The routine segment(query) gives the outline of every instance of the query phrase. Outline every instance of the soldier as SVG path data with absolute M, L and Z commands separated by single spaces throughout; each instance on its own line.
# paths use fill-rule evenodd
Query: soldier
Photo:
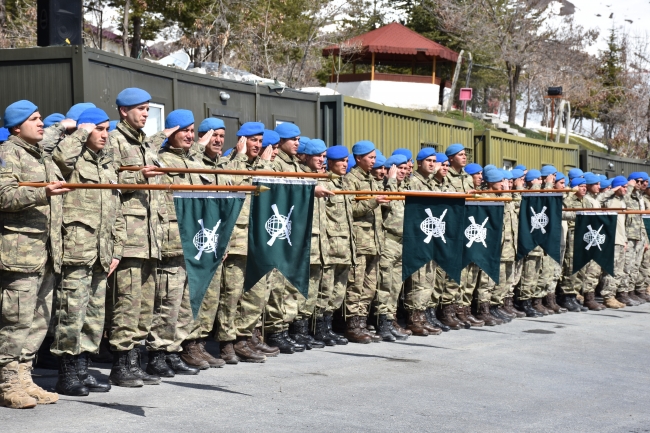
M 471 163 L 464 167 L 465 172 L 471 176 L 472 181 L 473 185 L 476 190 L 482 189 L 483 181 L 483 168 L 479 164 L 475 163 Z
M 214 169 L 219 168 L 222 164 L 221 158 L 223 146 L 225 139 L 226 128 L 222 119 L 211 117 L 203 120 L 200 124 L 198 130 L 198 135 L 200 139 L 208 135 L 210 136 L 208 143 L 206 143 L 203 153 L 202 160 L 206 168 Z
M 523 259 L 516 260 L 516 256 L 515 259 L 513 273 L 513 279 L 505 299 L 504 302 L 504 310 L 520 318 L 527 316 L 523 312 L 517 309 L 514 304 L 515 287 L 519 286 L 523 269 Z M 515 168 L 512 171 L 513 178 L 508 188 L 516 190 L 524 190 L 526 185 L 524 171 Z M 512 194 L 514 210 L 516 215 L 515 221 L 516 225 L 515 231 L 518 237 L 518 231 L 519 211 L 521 203 L 521 194 L 517 193 Z M 516 240 L 514 245 L 517 245 Z
M 558 314 L 569 311 L 556 303 L 556 288 L 562 276 L 563 271 L 563 267 L 548 256 L 544 257 L 543 267 L 549 265 L 550 270 L 544 274 L 543 280 L 541 284 L 541 291 L 547 293 L 543 300 L 544 306 L 549 309 Z M 567 221 L 562 220 L 562 234 L 560 242 L 560 262 L 563 263 L 566 249 L 566 243 L 568 228 Z M 554 189 L 566 189 L 566 177 L 560 172 L 556 173 Z
M 632 304 L 641 305 L 647 301 L 635 294 L 635 289 L 639 276 L 639 271 L 643 257 L 644 252 L 648 249 L 648 238 L 644 227 L 642 215 L 638 214 L 628 214 L 626 220 L 626 234 L 628 240 L 626 254 L 625 272 L 626 277 L 624 281 L 625 294 L 621 296 L 628 298 Z M 628 187 L 629 192 L 625 198 L 628 210 L 646 210 L 643 194 L 648 184 L 648 175 L 643 172 L 634 172 L 629 175 L 628 179 L 632 185 Z M 619 297 L 619 300 L 629 306 L 630 302 L 625 301 Z
M 265 129 L 263 134 L 262 149 L 266 149 L 267 146 L 272 146 L 272 153 L 270 161 L 273 162 L 275 159 L 279 151 L 279 147 L 280 137 L 278 133 L 272 130 Z
M 392 152 L 391 156 L 398 155 L 402 155 L 406 157 L 407 161 L 407 174 L 404 181 L 405 183 L 405 188 L 408 188 L 408 184 L 413 172 L 413 167 L 414 165 L 412 152 L 408 149 L 403 148 L 399 148 Z
M 387 171 L 385 166 L 386 158 L 382 155 L 376 155 L 375 163 L 372 168 L 370 172 L 372 176 L 377 182 L 382 183 L 386 177 Z
M 358 343 L 380 342 L 382 338 L 367 331 L 367 319 L 370 304 L 375 295 L 377 286 L 379 260 L 383 243 L 381 226 L 383 222 L 380 205 L 389 203 L 385 196 L 379 195 L 372 199 L 353 203 L 354 234 L 357 262 L 349 278 L 345 302 L 347 327 L 345 335 L 348 340 Z M 374 144 L 369 141 L 359 141 L 353 147 L 352 151 L 357 165 L 343 178 L 344 189 L 354 191 L 381 191 L 381 186 L 371 177 L 370 172 L 376 161 L 376 154 Z
M 55 312 L 55 337 L 50 351 L 60 358 L 59 376 L 56 386 L 57 392 L 65 395 L 84 396 L 91 392 L 108 392 L 110 384 L 100 383 L 88 372 L 89 355 L 98 353 L 104 325 L 107 277 L 116 269 L 121 258 L 125 237 L 125 227 L 118 190 L 80 189 L 67 194 L 63 201 L 63 255 L 62 280 L 57 289 Z M 54 149 L 53 158 L 66 180 L 72 183 L 117 183 L 117 175 L 113 162 L 113 154 L 104 150 L 108 140 L 109 117 L 102 109 L 88 108 L 78 118 L 76 131 L 65 139 Z
M 144 384 L 160 384 L 160 377 L 148 374 L 141 367 L 140 342 L 149 336 L 153 314 L 158 261 L 160 257 L 163 232 L 161 221 L 168 217 L 161 192 L 150 190 L 121 190 L 122 209 L 127 229 L 127 236 L 123 251 L 123 257 L 109 282 L 115 300 L 111 325 L 110 343 L 114 358 L 109 380 L 113 385 L 129 387 L 140 387 Z M 115 167 L 126 166 L 143 166 L 139 171 L 121 171 L 118 176 L 118 184 L 155 184 L 157 176 L 163 173 L 156 171 L 158 163 L 157 153 L 163 141 L 177 129 L 165 130 L 148 139 L 142 130 L 148 117 L 150 95 L 146 91 L 136 88 L 127 88 L 118 94 L 116 101 L 121 121 L 115 130 L 109 134 L 109 151 L 113 151 Z
M 4 115 L 4 127 L 8 129 L 11 135 L 0 147 L 0 159 L 3 163 L 0 169 L 0 220 L 2 224 L 2 241 L 0 245 L 0 288 L 2 292 L 2 308 L 0 319 L 0 405 L 12 408 L 31 408 L 39 404 L 56 403 L 58 395 L 44 390 L 33 383 L 31 375 L 33 359 L 47 332 L 52 306 L 52 294 L 55 282 L 55 273 L 61 272 L 61 255 L 62 194 L 71 191 L 64 187 L 63 177 L 59 169 L 37 144 L 43 139 L 43 124 L 37 107 L 29 101 L 21 100 L 7 106 Z M 49 182 L 45 188 L 19 186 L 18 182 Z

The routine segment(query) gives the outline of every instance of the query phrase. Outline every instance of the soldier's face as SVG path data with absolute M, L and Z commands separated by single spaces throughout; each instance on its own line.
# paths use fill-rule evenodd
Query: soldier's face
M 587 188 L 586 184 L 582 184 L 577 186 L 576 195 L 577 196 L 581 198 L 585 196 L 587 192 Z
M 308 167 L 317 172 L 321 171 L 323 167 L 325 155 L 325 152 L 322 153 L 318 155 L 305 155 L 305 163 Z
M 299 142 L 300 136 L 280 140 L 279 146 L 283 151 L 289 155 L 293 156 L 297 154 L 297 151 L 299 146 Z
M 435 171 L 436 166 L 440 164 L 436 164 L 436 158 L 435 156 L 431 156 L 422 160 L 418 161 L 418 164 L 419 170 L 425 177 L 431 174 Z
M 263 135 L 258 135 L 246 137 L 246 142 L 247 148 L 246 153 L 250 161 L 258 156 L 261 150 L 262 146 L 262 141 Z
M 410 172 L 408 163 L 406 164 L 402 164 L 398 166 L 397 165 L 397 170 L 396 177 L 399 182 L 403 181 L 407 175 L 409 175 Z
M 449 163 L 450 162 L 446 161 L 441 164 L 439 169 L 436 175 L 438 177 L 441 179 L 445 177 L 448 173 L 449 169 Z
M 480 187 L 482 183 L 483 179 L 482 176 L 482 172 L 480 172 L 472 175 L 473 183 L 475 187 Z
M 561 179 L 561 180 L 555 182 L 554 188 L 555 187 L 557 189 L 564 189 L 566 184 L 565 179 Z
M 408 160 L 407 163 L 407 174 L 410 175 L 412 173 L 414 164 L 413 164 L 412 160 Z
M 277 145 L 272 145 L 273 151 L 271 157 L 271 161 L 274 161 L 279 151 L 279 144 L 275 144 Z
M 96 125 L 95 129 L 90 133 L 87 140 L 86 145 L 89 149 L 97 153 L 102 150 L 105 146 L 108 139 L 108 135 L 109 121 Z
M 634 188 L 637 190 L 644 190 L 647 186 L 647 184 L 644 180 L 640 179 L 636 179 L 636 184 L 635 182 Z
M 374 169 L 376 168 L 371 169 L 371 174 L 377 181 L 381 181 L 385 178 L 386 174 L 386 170 L 385 167 L 381 167 Z
M 40 113 L 37 111 L 32 114 L 19 126 L 12 128 L 14 134 L 31 144 L 35 144 L 42 140 L 44 131 L 43 124 Z
M 209 156 L 213 158 L 217 156 L 222 154 L 222 150 L 225 139 L 225 129 L 219 129 L 214 131 L 212 136 L 206 147 L 205 153 L 209 155 Z
M 452 166 L 459 168 L 465 167 L 467 163 L 467 159 L 465 150 L 462 150 L 450 159 Z
M 142 129 L 145 125 L 148 117 L 149 107 L 149 102 L 135 106 L 129 107 L 120 107 L 120 113 L 121 117 L 125 119 L 128 124 L 132 127 L 137 130 Z
M 587 188 L 588 191 L 593 194 L 598 194 L 600 191 L 600 183 L 595 183 L 597 184 L 588 185 Z
M 370 172 L 376 161 L 376 153 L 373 149 L 373 151 L 367 154 L 360 156 L 355 156 L 356 161 L 358 166 L 367 173 Z
M 500 182 L 496 182 L 488 183 L 488 185 L 489 189 L 494 190 L 501 190 L 505 189 L 504 186 L 507 181 L 509 180 L 505 179 L 504 180 Z
M 187 150 L 192 146 L 194 139 L 194 126 L 193 124 L 185 128 L 180 129 L 173 133 L 169 138 L 169 142 L 172 147 L 179 148 Z
M 346 173 L 348 165 L 348 157 L 344 157 L 346 158 L 336 160 L 328 159 L 328 167 L 331 172 L 340 176 L 344 176 Z

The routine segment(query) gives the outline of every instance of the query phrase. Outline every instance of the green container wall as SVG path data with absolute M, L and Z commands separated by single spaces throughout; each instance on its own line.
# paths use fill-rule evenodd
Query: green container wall
M 627 177 L 631 172 L 642 171 L 650 173 L 650 164 L 645 160 L 626 158 L 604 153 L 584 150 L 580 150 L 580 168 L 584 171 L 590 171 L 594 173 L 607 175 L 610 178 L 618 175 L 622 175 Z

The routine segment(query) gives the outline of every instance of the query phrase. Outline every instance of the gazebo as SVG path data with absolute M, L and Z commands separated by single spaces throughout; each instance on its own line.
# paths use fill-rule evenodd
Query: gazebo
M 387 105 L 408 108 L 420 108 L 436 110 L 449 93 L 443 85 L 441 93 L 442 80 L 440 76 L 441 65 L 451 78 L 459 54 L 395 22 L 380 28 L 350 39 L 340 44 L 328 46 L 323 51 L 323 57 L 333 56 L 332 71 L 327 87 L 346 95 L 360 98 Z M 446 80 L 445 85 L 450 86 L 450 81 Z

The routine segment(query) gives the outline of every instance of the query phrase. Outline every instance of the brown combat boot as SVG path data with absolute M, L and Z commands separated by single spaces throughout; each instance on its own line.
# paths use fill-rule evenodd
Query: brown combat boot
M 438 318 L 440 322 L 449 327 L 453 330 L 461 330 L 465 325 L 458 321 L 455 314 L 455 307 L 452 303 L 447 305 L 442 305 L 440 310 L 438 312 Z
M 532 308 L 545 316 L 549 315 L 546 309 L 542 304 L 542 299 L 540 298 L 533 298 L 532 301 Z
M 427 330 L 429 335 L 439 335 L 442 333 L 442 329 L 439 328 L 435 326 L 430 323 L 426 316 L 426 312 L 423 310 L 419 310 L 415 312 L 418 314 L 418 318 L 420 321 L 422 327 L 426 330 Z
M 401 327 L 397 321 L 397 320 L 394 319 L 392 323 L 393 327 L 400 333 L 405 334 L 410 336 L 413 335 L 412 331 L 409 330 Z
M 210 364 L 204 359 L 200 349 L 200 345 L 197 344 L 197 340 L 187 340 L 182 343 L 182 351 L 180 354 L 180 358 L 189 366 L 197 368 L 201 370 L 205 370 L 210 368 Z
M 248 345 L 258 352 L 263 354 L 268 357 L 277 357 L 280 353 L 280 349 L 276 347 L 269 346 L 264 342 L 259 328 L 255 328 L 251 336 L 248 340 Z
M 26 363 L 20 363 L 18 367 L 20 384 L 28 395 L 36 399 L 38 404 L 50 404 L 58 402 L 59 396 L 57 393 L 47 392 L 33 382 L 31 373 L 33 369 L 32 363 L 31 361 Z
M 604 298 L 603 305 L 608 308 L 614 309 L 618 309 L 626 307 L 625 306 L 625 304 L 620 303 L 614 296 L 610 296 L 612 297 Z
M 213 356 L 205 349 L 206 341 L 202 339 L 197 340 L 197 345 L 200 353 L 203 359 L 209 364 L 211 368 L 219 368 L 223 367 L 226 363 L 223 359 L 220 359 Z
M 583 305 L 591 310 L 596 311 L 600 311 L 607 308 L 595 300 L 595 293 L 593 292 L 589 292 L 584 294 L 584 303 Z
M 464 327 L 469 327 L 472 325 L 471 324 L 468 318 L 467 318 L 465 310 L 463 306 L 459 304 L 455 304 L 457 305 L 453 305 L 454 309 L 454 312 L 457 319 Z
M 463 309 L 466 317 L 472 326 L 477 327 L 481 327 L 485 325 L 484 321 L 477 319 L 473 314 L 472 316 L 471 307 L 469 306 L 463 306 Z
M 348 317 L 346 322 L 347 326 L 344 336 L 351 342 L 364 344 L 372 342 L 372 338 L 365 330 L 361 328 L 361 316 L 351 316 L 353 317 Z
M 567 312 L 569 311 L 567 309 L 560 306 L 557 302 L 556 294 L 555 293 L 551 293 L 546 296 L 550 299 L 551 308 L 558 314 L 568 313 Z
M 650 297 L 645 290 L 640 290 L 638 289 L 634 292 L 636 296 L 646 301 L 646 302 L 650 302 Z
M 221 359 L 225 361 L 226 364 L 237 365 L 240 361 L 239 357 L 235 354 L 234 347 L 233 341 L 224 341 L 220 343 L 220 355 Z
M 420 312 L 417 310 L 409 310 L 408 312 L 407 325 L 407 329 L 411 331 L 415 336 L 428 336 L 429 332 L 424 328 L 423 323 L 422 317 L 418 313 Z
M 641 305 L 646 303 L 646 300 L 636 295 L 635 291 L 633 290 L 627 292 L 629 298 Z
M 235 352 L 239 359 L 243 362 L 247 362 L 262 363 L 266 361 L 266 356 L 260 353 L 248 346 L 246 337 L 238 337 L 236 342 L 233 347 Z
M 636 302 L 629 298 L 627 292 L 618 292 L 616 295 L 617 300 L 621 303 L 627 306 L 634 306 L 638 305 Z
M 514 298 L 512 297 L 508 297 L 504 298 L 504 309 L 509 313 L 514 315 L 515 317 L 520 318 L 526 317 L 526 314 L 524 312 L 517 310 L 514 306 Z
M 484 322 L 484 326 L 495 326 L 503 323 L 503 320 L 497 318 L 490 313 L 490 306 L 489 302 L 483 302 L 478 305 L 477 318 Z
M 18 409 L 34 408 L 38 403 L 36 399 L 28 394 L 22 385 L 19 376 L 19 365 L 17 361 L 13 361 L 5 366 L 0 370 L 0 406 Z
M 384 339 L 383 338 L 375 333 L 370 332 L 370 329 L 375 329 L 374 326 L 369 326 L 367 323 L 367 317 L 363 316 L 360 316 L 360 326 L 363 332 L 368 335 L 371 339 L 371 342 L 380 342 Z

